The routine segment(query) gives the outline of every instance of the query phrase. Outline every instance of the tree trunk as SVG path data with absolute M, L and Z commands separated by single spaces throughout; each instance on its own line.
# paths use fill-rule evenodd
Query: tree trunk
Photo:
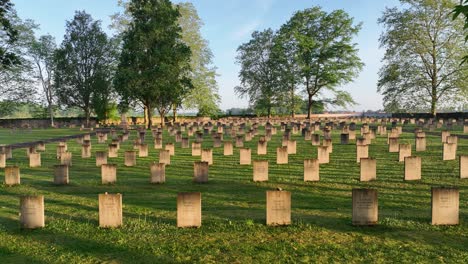
M 148 126 L 148 108 L 145 104 L 144 106 L 144 120 L 145 126 Z
M 148 120 L 147 127 L 148 130 L 151 130 L 152 124 L 152 110 L 149 109 L 151 108 L 145 107 L 146 109 L 147 116 Z
M 177 107 L 177 105 L 175 104 L 173 104 L 173 123 L 177 122 L 176 121 Z
M 267 113 L 268 121 L 271 117 L 271 107 L 269 106 L 267 110 Z
M 89 123 L 90 125 L 90 109 L 88 108 L 86 108 L 84 109 L 86 122 L 85 125 L 88 129 L 90 127 Z
M 294 92 L 294 88 L 292 85 L 291 90 L 291 117 L 294 118 L 295 118 L 295 107 Z
M 436 115 L 436 108 L 437 98 L 434 96 L 432 96 L 431 101 L 431 113 L 432 117 L 434 117 L 435 119 Z
M 311 94 L 310 96 L 309 94 L 308 99 L 307 114 L 307 119 L 309 119 L 310 121 L 311 114 L 312 98 Z
M 50 114 L 51 127 L 54 127 L 54 122 L 53 109 L 51 104 L 49 102 L 48 106 L 49 116 Z

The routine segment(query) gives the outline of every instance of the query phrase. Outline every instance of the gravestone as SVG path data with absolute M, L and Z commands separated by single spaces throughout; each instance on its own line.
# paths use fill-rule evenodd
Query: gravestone
M 233 143 L 230 141 L 224 141 L 224 145 L 223 154 L 224 156 L 228 156 L 233 155 Z
M 118 227 L 122 225 L 122 195 L 118 193 L 119 194 L 108 194 L 107 192 L 104 194 L 99 194 L 99 226 L 105 228 L 109 228 Z
M 266 224 L 270 226 L 285 225 L 291 225 L 291 193 L 287 191 L 278 191 L 266 191 Z
M 97 151 L 96 153 L 95 151 L 96 159 L 96 166 L 99 167 L 103 164 L 106 164 L 107 162 L 107 152 L 103 151 Z
M 399 144 L 399 162 L 403 162 L 405 159 L 405 157 L 407 157 L 411 156 L 411 145 L 409 144 Z
M 90 158 L 91 156 L 91 145 L 87 144 L 83 144 L 82 146 L 81 153 L 81 157 L 84 158 Z
M 153 162 L 150 166 L 151 177 L 150 178 L 150 183 L 160 184 L 161 183 L 165 183 L 165 163 L 159 163 Z
M 146 144 L 140 144 L 139 147 L 139 154 L 138 152 L 139 157 L 148 157 L 148 145 Z
M 320 135 L 318 134 L 313 134 L 312 137 L 312 145 L 315 146 L 319 146 L 320 144 Z
M 389 137 L 388 139 L 389 147 L 388 151 L 391 153 L 394 153 L 399 152 L 399 138 L 393 137 Z
M 296 141 L 294 140 L 288 140 L 287 143 L 287 148 L 288 154 L 296 154 Z
M 165 146 L 165 150 L 169 150 L 170 155 L 173 156 L 175 155 L 175 145 L 172 143 L 167 143 Z
M 318 181 L 320 180 L 319 171 L 319 160 L 317 159 L 305 159 L 304 162 L 304 181 Z
M 457 144 L 453 143 L 443 143 L 443 160 L 455 160 L 456 158 L 456 156 Z
M 61 154 L 66 152 L 67 150 L 67 149 L 66 145 L 58 145 L 56 149 L 56 159 L 60 159 L 61 158 Z
M 197 142 L 192 142 L 192 156 L 201 156 L 201 143 Z
M 181 148 L 189 148 L 189 138 L 187 137 L 183 137 L 181 143 Z
M 319 165 L 320 164 L 324 164 L 329 163 L 329 149 L 328 151 L 329 146 L 317 146 L 318 156 Z
M 257 151 L 257 155 L 267 155 L 267 141 L 258 141 Z
M 220 136 L 217 136 L 213 137 L 213 146 L 214 148 L 218 148 L 221 147 L 221 138 Z
M 171 161 L 170 151 L 168 150 L 160 150 L 159 155 L 159 163 L 163 163 L 167 165 L 170 165 Z
M 459 168 L 460 178 L 465 179 L 467 179 L 468 177 L 468 155 L 460 155 L 459 158 Z
M 250 165 L 251 163 L 251 149 L 247 148 L 241 148 L 240 151 L 240 165 Z
M 378 205 L 377 190 L 371 189 L 358 189 L 352 188 L 352 205 L 353 203 L 352 212 L 352 224 L 358 226 L 365 226 L 376 225 L 378 221 Z
M 102 164 L 101 167 L 101 180 L 102 184 L 113 184 L 116 182 L 117 170 L 117 165 L 115 164 Z
M 124 161 L 124 165 L 128 167 L 135 166 L 136 166 L 136 152 L 134 151 L 125 151 L 124 154 L 125 159 Z
M 254 160 L 253 163 L 253 181 L 257 182 L 258 181 L 268 181 L 268 173 L 269 165 L 268 160 Z
M 463 127 L 463 133 L 468 133 L 468 125 L 465 124 Z
M 343 145 L 349 144 L 349 133 L 342 133 L 340 136 L 340 140 L 341 144 L 345 144 Z
M 431 187 L 432 199 L 431 207 L 432 211 L 432 218 L 431 225 L 459 225 L 459 189 L 450 187 Z
M 108 157 L 111 158 L 117 158 L 118 156 L 118 146 L 115 144 L 110 144 L 108 147 Z
M 5 172 L 5 185 L 9 186 L 18 185 L 20 184 L 20 168 L 17 166 L 6 166 L 4 170 Z
M 5 168 L 6 166 L 6 154 L 4 153 L 0 153 L 0 168 Z
M 322 145 L 323 146 L 327 146 L 328 148 L 329 153 L 332 153 L 333 151 L 333 147 L 332 140 L 330 139 L 324 139 Z
M 376 180 L 376 159 L 374 158 L 361 158 L 360 163 L 360 181 L 367 181 Z
M 277 150 L 277 159 L 276 163 L 279 164 L 288 164 L 288 151 L 287 147 L 278 147 Z
M 155 138 L 154 141 L 154 149 L 162 149 L 162 138 Z
M 35 147 L 36 150 L 39 151 L 43 152 L 46 151 L 46 146 L 44 142 L 42 141 L 41 141 L 37 143 Z
M 193 192 L 191 193 L 178 193 L 177 200 L 177 227 L 201 227 L 201 192 Z
M 369 149 L 368 145 L 357 145 L 356 148 L 356 160 L 359 164 L 362 158 L 367 158 L 369 157 L 368 150 Z
M 72 166 L 72 153 L 70 152 L 65 152 L 61 154 L 60 161 L 62 165 L 65 165 Z
M 421 170 L 422 164 L 421 157 L 417 156 L 408 156 L 410 157 L 405 157 L 405 165 L 404 169 L 405 171 L 404 180 L 420 180 L 421 178 Z
M 31 229 L 40 228 L 45 226 L 44 207 L 44 196 L 41 195 L 37 196 L 20 196 L 20 224 L 21 228 L 26 229 Z
M 350 130 L 349 133 L 349 140 L 355 140 L 356 138 L 356 134 L 355 130 Z
M 426 151 L 426 138 L 424 137 L 416 137 L 415 143 L 416 145 L 416 151 L 418 152 L 422 151 Z
M 209 162 L 208 163 L 208 165 L 212 165 L 213 163 L 213 154 L 212 149 L 203 149 L 201 155 L 201 161 Z
M 242 148 L 244 146 L 243 141 L 243 136 L 241 135 L 237 136 L 236 137 L 236 141 L 235 146 L 238 148 Z
M 29 167 L 33 168 L 36 167 L 40 167 L 41 165 L 41 154 L 39 153 L 31 153 L 29 157 Z
M 442 131 L 441 134 L 441 141 L 442 143 L 446 143 L 447 141 L 447 137 L 450 136 L 450 132 L 448 131 Z
M 0 146 L 0 153 L 2 153 L 6 155 L 6 159 L 9 160 L 7 159 L 12 159 L 12 150 L 11 146 L 1 145 Z
M 65 164 L 60 164 L 62 165 L 54 165 L 54 184 L 57 185 L 65 185 L 69 184 L 69 166 Z

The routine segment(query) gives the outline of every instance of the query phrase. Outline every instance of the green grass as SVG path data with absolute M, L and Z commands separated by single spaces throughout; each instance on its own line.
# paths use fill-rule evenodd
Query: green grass
M 150 158 L 137 158 L 137 167 L 127 168 L 123 166 L 123 151 L 131 149 L 136 133 L 132 131 L 131 140 L 122 144 L 118 158 L 109 158 L 107 162 L 118 163 L 117 183 L 113 185 L 100 185 L 100 169 L 96 167 L 94 158 L 81 159 L 81 147 L 73 140 L 68 141 L 68 148 L 73 154 L 73 165 L 70 169 L 70 186 L 56 186 L 52 184 L 56 143 L 47 144 L 40 168 L 29 168 L 25 149 L 14 149 L 12 160 L 7 160 L 7 165 L 19 165 L 21 169 L 21 185 L 12 187 L 0 186 L 0 263 L 195 263 L 286 263 L 342 262 L 361 263 L 403 262 L 468 263 L 468 180 L 458 179 L 458 161 L 442 161 L 442 145 L 438 136 L 427 135 L 428 150 L 424 153 L 414 152 L 414 135 L 405 132 L 399 142 L 411 142 L 414 154 L 422 156 L 422 181 L 403 182 L 404 164 L 398 162 L 398 153 L 387 153 L 386 137 L 378 137 L 369 148 L 369 155 L 377 159 L 377 181 L 359 182 L 359 166 L 355 161 L 355 141 L 348 145 L 339 145 L 339 131 L 334 130 L 331 163 L 320 165 L 320 182 L 303 182 L 303 159 L 317 157 L 317 149 L 299 135 L 292 135 L 297 142 L 297 154 L 289 156 L 289 165 L 276 165 L 276 149 L 281 143 L 280 130 L 268 144 L 268 156 L 256 156 L 257 137 L 244 145 L 252 149 L 252 159 L 269 159 L 269 182 L 258 183 L 252 182 L 252 166 L 238 166 L 239 150 L 235 148 L 233 156 L 223 156 L 223 148 L 213 149 L 214 164 L 209 168 L 209 184 L 192 183 L 193 163 L 201 158 L 191 156 L 191 149 L 180 149 L 180 143 L 176 143 L 176 155 L 171 158 L 171 165 L 166 167 L 166 184 L 149 185 L 149 163 L 158 160 L 158 150 L 154 150 L 151 135 L 147 133 L 146 143 L 150 145 Z M 458 186 L 460 190 L 460 226 L 430 226 L 431 186 Z M 356 227 L 351 225 L 351 189 L 362 187 L 377 188 L 379 203 L 379 225 L 372 227 Z M 266 191 L 278 187 L 292 192 L 292 225 L 285 227 L 270 227 L 265 225 Z M 202 195 L 202 228 L 180 229 L 176 227 L 176 200 L 177 192 L 201 191 Z M 26 194 L 41 194 L 45 196 L 46 228 L 34 230 L 20 230 L 19 225 L 19 196 Z M 123 227 L 116 229 L 102 229 L 98 227 L 98 193 L 123 193 Z M 0 130 L 1 144 L 42 139 L 79 132 L 75 130 L 48 129 L 12 135 L 9 130 Z M 457 154 L 468 155 L 468 139 L 459 139 Z M 97 137 L 92 137 L 92 152 L 108 149 L 106 144 L 97 144 Z M 212 139 L 205 135 L 202 148 L 212 147 Z M 165 131 L 163 143 L 175 141 Z M 0 174 L 3 180 L 3 169 Z

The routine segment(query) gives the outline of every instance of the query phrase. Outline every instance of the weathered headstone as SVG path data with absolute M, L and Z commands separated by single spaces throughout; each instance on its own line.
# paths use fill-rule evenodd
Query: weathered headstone
M 201 156 L 201 143 L 197 142 L 192 142 L 192 156 Z
M 287 191 L 266 191 L 266 208 L 267 206 L 266 215 L 266 224 L 270 226 L 283 225 L 291 225 L 291 193 Z
M 60 164 L 62 165 L 54 165 L 54 184 L 59 185 L 65 185 L 69 184 L 69 166 L 65 164 Z
M 418 152 L 422 151 L 426 151 L 426 138 L 424 137 L 416 137 L 415 141 L 416 145 L 416 151 Z
M 276 163 L 279 164 L 288 164 L 288 152 L 287 147 L 278 147 L 277 150 L 277 159 Z
M 374 158 L 361 158 L 360 163 L 360 181 L 367 181 L 376 180 L 376 159 Z
M 165 149 L 168 150 L 169 150 L 170 155 L 173 156 L 175 155 L 175 145 L 172 143 L 168 143 L 165 145 Z
M 47 149 L 46 148 L 45 142 L 41 141 L 37 143 L 35 147 L 36 151 L 40 151 L 43 152 Z
M 20 197 L 20 224 L 21 228 L 27 229 L 31 229 L 40 228 L 45 226 L 44 209 L 44 196 L 40 195 L 38 196 L 24 196 Z
M 363 225 L 367 226 L 372 225 L 376 225 L 378 221 L 378 205 L 377 190 L 371 189 L 352 189 L 352 205 L 353 203 L 352 212 L 352 224 L 358 226 Z
M 233 155 L 233 143 L 230 141 L 224 141 L 224 145 L 223 154 L 224 156 L 228 156 Z
M 60 161 L 62 165 L 65 165 L 72 166 L 72 153 L 70 152 L 65 152 L 61 154 Z
M 5 172 L 5 185 L 9 186 L 18 185 L 20 184 L 20 168 L 17 166 L 6 166 L 4 170 Z
M 163 163 L 159 163 L 153 162 L 150 166 L 151 177 L 150 178 L 150 183 L 158 183 L 156 184 L 164 183 L 165 181 L 165 166 L 167 166 Z
M 319 164 L 324 164 L 329 163 L 329 153 L 330 155 L 329 149 L 328 151 L 329 146 L 317 146 L 318 158 Z
M 154 149 L 162 149 L 162 138 L 155 138 L 154 141 Z
M 421 157 L 417 156 L 408 156 L 410 157 L 405 157 L 404 162 L 405 160 L 405 166 L 404 168 L 405 172 L 404 179 L 407 180 L 420 180 L 421 178 L 421 165 L 422 167 Z
M 58 145 L 56 151 L 56 158 L 59 159 L 61 158 L 61 154 L 66 152 L 67 150 L 67 149 L 66 145 Z
M 323 146 L 327 146 L 328 148 L 329 153 L 332 153 L 333 151 L 333 146 L 331 138 L 329 139 L 324 139 L 322 145 Z
M 0 168 L 5 168 L 6 166 L 6 154 L 4 153 L 0 153 Z
M 441 134 L 441 141 L 442 143 L 446 143 L 447 141 L 447 137 L 450 136 L 450 132 L 448 131 L 442 131 Z
M 350 133 L 342 133 L 340 136 L 341 144 L 349 144 L 349 139 L 350 141 L 349 134 Z
M 258 141 L 257 151 L 257 155 L 266 155 L 267 153 L 267 141 Z
M 235 146 L 238 148 L 242 148 L 244 145 L 243 140 L 243 136 L 241 135 L 237 136 L 236 137 L 236 141 Z
M 125 159 L 124 161 L 124 165 L 128 167 L 135 166 L 136 166 L 136 152 L 134 151 L 125 151 L 124 154 Z
M 102 184 L 113 184 L 116 182 L 117 178 L 117 165 L 115 164 L 102 164 L 101 167 L 101 180 Z
M 315 146 L 319 146 L 320 144 L 320 135 L 318 134 L 313 134 L 312 137 L 312 145 Z
M 91 156 L 91 145 L 87 144 L 83 144 L 81 150 L 81 157 L 84 158 L 90 158 Z
M 96 153 L 95 151 L 96 159 L 96 166 L 100 167 L 102 164 L 106 164 L 107 162 L 107 152 L 103 151 L 97 151 Z
M 201 161 L 209 162 L 208 163 L 208 165 L 212 165 L 213 163 L 213 154 L 212 149 L 202 149 L 201 157 Z
M 268 181 L 268 171 L 269 165 L 268 160 L 254 160 L 253 163 L 253 181 Z
M 369 156 L 368 152 L 369 146 L 367 145 L 357 145 L 356 148 L 356 161 L 359 163 L 362 158 L 368 158 Z
M 242 148 L 239 150 L 240 154 L 240 165 L 250 165 L 251 163 L 251 149 L 247 148 Z
M 288 154 L 296 154 L 296 141 L 294 140 L 288 140 L 287 143 L 287 148 Z
M 403 162 L 405 159 L 405 157 L 407 157 L 411 156 L 411 144 L 399 144 L 399 162 Z
M 139 147 L 139 157 L 148 157 L 148 145 L 146 144 L 140 144 Z
M 181 148 L 189 148 L 189 138 L 187 137 L 183 137 L 181 143 Z
M 394 153 L 399 152 L 399 138 L 395 137 L 390 137 L 388 138 L 389 146 L 389 150 L 388 150 L 390 153 Z
M 439 187 L 431 187 L 432 201 L 431 205 L 432 211 L 432 218 L 431 225 L 459 225 L 459 188 Z
M 201 227 L 201 192 L 194 192 L 192 193 L 179 193 L 177 197 L 177 227 Z
M 36 167 L 40 167 L 41 165 L 41 153 L 30 153 L 29 160 L 29 167 L 33 168 Z
M 170 165 L 171 161 L 170 151 L 168 150 L 160 150 L 159 155 L 159 163 L 163 163 L 167 165 Z
M 467 179 L 468 177 L 468 155 L 460 155 L 459 158 L 459 168 L 460 178 L 463 179 Z
M 443 143 L 443 160 L 455 160 L 456 158 L 456 156 L 457 144 L 453 143 Z
M 304 181 L 319 181 L 320 178 L 319 173 L 319 160 L 317 159 L 305 159 L 304 162 Z
M 121 226 L 123 222 L 122 219 L 122 195 L 118 193 L 119 194 L 110 194 L 106 193 L 104 194 L 99 194 L 99 226 L 104 228 L 108 228 L 117 227 Z

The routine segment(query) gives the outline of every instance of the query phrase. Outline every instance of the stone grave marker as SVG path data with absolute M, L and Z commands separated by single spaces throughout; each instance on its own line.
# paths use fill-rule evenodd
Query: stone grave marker
M 187 137 L 183 137 L 181 143 L 181 148 L 189 148 L 189 138 Z
M 329 153 L 332 153 L 333 152 L 333 148 L 332 139 L 324 139 L 322 143 L 322 146 L 327 146 L 328 148 Z
M 267 206 L 266 215 L 266 224 L 270 226 L 285 225 L 291 225 L 291 193 L 287 191 L 280 191 L 274 190 L 276 191 L 266 191 L 266 208 Z
M 329 163 L 329 149 L 328 151 L 329 146 L 317 146 L 318 156 L 319 165 L 320 164 L 324 164 Z
M 467 179 L 468 177 L 468 155 L 460 155 L 459 158 L 459 168 L 460 178 L 463 179 Z
M 201 156 L 201 143 L 197 142 L 192 142 L 192 156 Z
M 224 156 L 228 156 L 233 155 L 233 143 L 230 141 L 224 141 L 224 145 L 223 154 Z
M 236 135 L 236 142 L 235 144 L 236 148 L 240 148 L 244 147 L 243 138 L 243 136 L 242 135 L 238 135 L 237 137 Z
M 9 186 L 18 185 L 20 184 L 20 168 L 17 166 L 6 166 L 4 170 L 5 172 L 5 185 Z
M 399 162 L 403 162 L 405 159 L 405 157 L 407 157 L 411 156 L 411 145 L 409 144 L 399 144 Z
M 296 148 L 297 142 L 294 140 L 288 140 L 287 143 L 287 148 L 288 154 L 296 154 Z
M 110 144 L 108 147 L 108 157 L 111 158 L 117 158 L 118 156 L 118 146 L 115 144 Z
M 168 150 L 160 150 L 159 155 L 159 163 L 163 163 L 167 165 L 170 165 L 171 160 L 170 151 Z
M 367 145 L 357 145 L 356 148 L 356 162 L 360 163 L 361 159 L 364 158 L 368 158 L 369 156 L 368 152 L 369 146 Z
M 162 149 L 162 138 L 155 138 L 154 141 L 154 149 Z
M 12 148 L 9 146 L 4 145 L 0 145 L 0 153 L 2 153 L 6 155 L 6 158 L 7 160 L 12 158 Z
M 65 152 L 61 154 L 60 161 L 62 165 L 65 165 L 72 166 L 72 153 L 70 152 Z
M 416 151 L 418 152 L 422 151 L 426 151 L 426 138 L 424 137 L 416 137 L 415 141 L 416 147 Z
M 57 185 L 65 185 L 69 184 L 69 166 L 65 164 L 62 164 L 58 165 L 54 165 L 54 184 Z
M 36 150 L 39 151 L 43 152 L 46 151 L 46 146 L 44 142 L 42 141 L 41 141 L 37 143 L 35 147 Z
M 268 173 L 269 165 L 268 160 L 254 160 L 253 163 L 253 181 L 257 182 L 258 181 L 268 181 Z
M 146 144 L 140 144 L 139 147 L 139 157 L 148 157 L 148 145 Z
M 288 164 L 288 151 L 287 147 L 278 147 L 277 150 L 277 159 L 276 163 L 279 164 Z
M 305 159 L 304 162 L 304 181 L 319 181 L 320 178 L 319 173 L 319 160 L 317 159 Z
M 165 183 L 165 164 L 163 163 L 159 163 L 153 162 L 150 166 L 151 177 L 150 178 L 150 183 L 161 184 L 161 183 Z
M 135 166 L 136 166 L 136 152 L 134 151 L 125 151 L 124 154 L 125 159 L 124 161 L 124 165 L 128 167 Z
M 107 162 L 107 152 L 103 151 L 97 151 L 96 153 L 95 151 L 96 159 L 96 166 L 99 167 L 103 164 L 106 164 Z
M 208 165 L 212 165 L 213 163 L 213 154 L 212 149 L 202 149 L 201 157 L 201 161 L 209 162 L 208 163 Z
M 399 152 L 399 138 L 395 137 L 389 137 L 388 139 L 389 147 L 388 151 L 391 153 L 394 153 Z
M 450 136 L 450 132 L 448 131 L 442 131 L 441 134 L 441 141 L 442 143 L 446 143 L 447 141 L 447 137 Z
M 319 146 L 320 144 L 320 134 L 313 134 L 312 137 L 312 145 L 315 146 Z
M 102 184 L 112 184 L 116 183 L 117 177 L 117 165 L 115 164 L 102 164 L 101 167 L 101 180 Z
M 352 224 L 358 226 L 365 226 L 376 225 L 378 221 L 378 203 L 377 190 L 371 189 L 358 189 L 352 188 Z
M 99 226 L 105 228 L 112 228 L 121 226 L 123 222 L 122 219 L 122 195 L 118 193 L 119 194 L 108 194 L 107 192 L 104 194 L 99 194 Z
M 251 149 L 247 148 L 241 148 L 240 151 L 240 165 L 250 165 L 251 163 Z
M 376 159 L 374 158 L 361 158 L 360 163 L 360 181 L 367 181 L 376 180 Z
M 29 167 L 33 168 L 36 167 L 41 167 L 41 153 L 30 153 L 29 160 Z
M 459 189 L 450 187 L 431 187 L 432 201 L 431 205 L 432 211 L 432 218 L 431 225 L 459 225 Z
M 201 192 L 193 192 L 191 193 L 178 193 L 177 200 L 177 227 L 201 227 Z
M 455 160 L 456 158 L 456 156 L 457 144 L 451 143 L 443 143 L 443 160 Z
M 66 145 L 58 145 L 56 151 L 56 158 L 59 159 L 60 159 L 62 153 L 64 153 L 68 150 L 67 149 Z
M 356 134 L 355 130 L 349 130 L 349 140 L 355 140 L 356 138 Z
M 257 151 L 257 155 L 267 155 L 267 141 L 258 141 Z
M 167 150 L 169 150 L 170 155 L 173 156 L 175 155 L 175 145 L 172 143 L 166 143 L 165 148 Z
M 87 145 L 83 144 L 81 150 L 81 157 L 84 158 L 90 158 L 91 156 L 91 145 Z
M 341 144 L 345 144 L 343 145 L 349 144 L 350 137 L 349 139 L 349 133 L 341 133 L 340 137 L 341 141 Z
M 404 169 L 405 171 L 404 180 L 420 180 L 421 178 L 421 172 L 422 164 L 421 157 L 417 156 L 408 156 L 410 157 L 405 157 L 405 164 Z
M 6 154 L 4 153 L 0 153 L 0 168 L 5 168 L 6 166 Z
M 37 196 L 20 196 L 20 224 L 21 228 L 26 229 L 31 229 L 40 228 L 45 226 L 44 207 L 44 196 L 41 195 Z

